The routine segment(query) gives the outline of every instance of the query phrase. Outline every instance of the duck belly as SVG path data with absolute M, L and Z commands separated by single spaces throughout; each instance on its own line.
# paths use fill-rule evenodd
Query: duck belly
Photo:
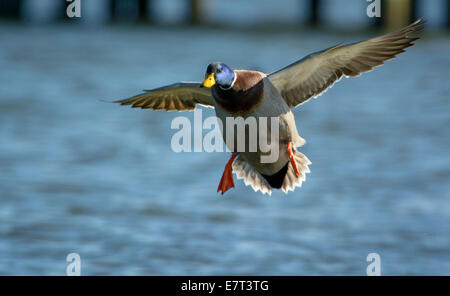
M 287 153 L 287 144 L 292 141 L 294 147 L 303 145 L 305 141 L 298 135 L 294 117 L 291 111 L 279 93 L 271 83 L 269 79 L 264 78 L 264 96 L 260 103 L 250 110 L 243 112 L 229 113 L 216 105 L 216 114 L 223 124 L 222 133 L 224 141 L 230 151 L 236 152 L 257 171 L 265 175 L 273 175 L 282 169 L 290 159 Z M 276 134 L 272 132 L 271 123 L 278 119 L 278 139 L 276 139 Z M 229 130 L 233 126 L 232 136 L 228 135 L 229 141 L 227 138 L 227 125 Z M 243 130 L 245 127 L 244 138 L 238 133 L 238 129 Z M 238 145 L 239 141 L 244 142 L 245 138 L 245 145 Z M 278 145 L 272 144 L 272 140 L 278 143 Z M 231 121 L 231 124 L 227 124 L 227 120 Z M 241 122 L 237 121 L 239 117 Z M 275 138 L 271 139 L 273 134 Z M 266 150 L 270 147 L 269 151 Z

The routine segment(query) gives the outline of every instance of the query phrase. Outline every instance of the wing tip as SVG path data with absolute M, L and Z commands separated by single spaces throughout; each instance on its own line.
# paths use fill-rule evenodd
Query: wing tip
M 414 25 L 421 23 L 421 24 L 425 24 L 427 22 L 425 18 L 424 17 L 423 15 L 422 17 L 420 17 L 415 21 L 411 24 Z
M 115 103 L 118 101 L 112 101 L 104 99 L 96 99 L 99 101 L 105 103 Z
M 422 31 L 425 27 L 426 22 L 427 24 L 427 20 L 422 16 L 412 23 L 407 27 L 405 28 L 410 29 L 412 29 L 413 32 L 417 32 Z

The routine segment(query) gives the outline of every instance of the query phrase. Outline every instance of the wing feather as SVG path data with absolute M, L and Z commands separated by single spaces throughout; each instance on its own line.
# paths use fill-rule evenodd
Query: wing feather
M 290 107 L 294 107 L 307 101 L 312 97 L 314 98 L 319 96 L 335 83 L 343 77 L 355 77 L 365 72 L 371 71 L 375 67 L 382 65 L 386 61 L 405 51 L 405 49 L 413 45 L 413 41 L 420 39 L 417 37 L 410 37 L 410 35 L 419 31 L 423 28 L 424 20 L 421 18 L 403 29 L 375 38 L 364 41 L 343 46 L 340 44 L 307 56 L 300 60 L 278 71 L 272 73 L 268 75 L 271 82 L 278 90 Z
M 176 111 L 195 110 L 196 105 L 200 105 L 210 107 L 214 107 L 212 99 L 211 89 L 202 87 L 201 82 L 181 82 L 150 90 L 144 90 L 144 93 L 126 99 L 114 101 L 123 105 L 130 105 L 134 108 L 150 109 L 159 110 Z

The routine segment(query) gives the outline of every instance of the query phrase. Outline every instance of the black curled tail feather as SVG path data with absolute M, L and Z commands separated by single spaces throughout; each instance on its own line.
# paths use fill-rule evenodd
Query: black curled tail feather
M 272 175 L 267 175 L 261 174 L 267 181 L 270 185 L 273 188 L 280 189 L 282 186 L 289 167 L 289 162 L 287 162 L 285 166 L 282 168 L 276 173 Z

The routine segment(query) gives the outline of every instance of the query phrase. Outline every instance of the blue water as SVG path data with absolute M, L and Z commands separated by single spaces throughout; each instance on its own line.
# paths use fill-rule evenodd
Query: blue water
M 308 141 L 300 150 L 312 160 L 311 171 L 303 187 L 288 195 L 276 191 L 270 198 L 254 192 L 240 181 L 223 197 L 215 192 L 229 154 L 223 153 L 173 153 L 170 147 L 172 119 L 181 114 L 130 109 L 101 101 L 127 97 L 146 89 L 182 80 L 202 80 L 208 62 L 220 60 L 236 68 L 248 68 L 271 72 L 309 53 L 343 41 L 355 41 L 373 35 L 336 35 L 311 31 L 268 32 L 136 27 L 81 27 L 62 25 L 51 27 L 23 27 L 2 24 L 0 32 L 0 275 L 66 275 L 66 255 L 74 251 L 82 257 L 82 275 L 211 275 L 226 274 L 277 275 L 365 275 L 367 254 L 375 252 L 381 256 L 382 275 L 450 274 L 450 83 L 450 38 L 446 35 L 428 34 L 406 53 L 372 72 L 355 79 L 344 79 L 319 98 L 294 110 L 299 133 Z M 213 110 L 204 109 L 204 117 L 214 115 Z

